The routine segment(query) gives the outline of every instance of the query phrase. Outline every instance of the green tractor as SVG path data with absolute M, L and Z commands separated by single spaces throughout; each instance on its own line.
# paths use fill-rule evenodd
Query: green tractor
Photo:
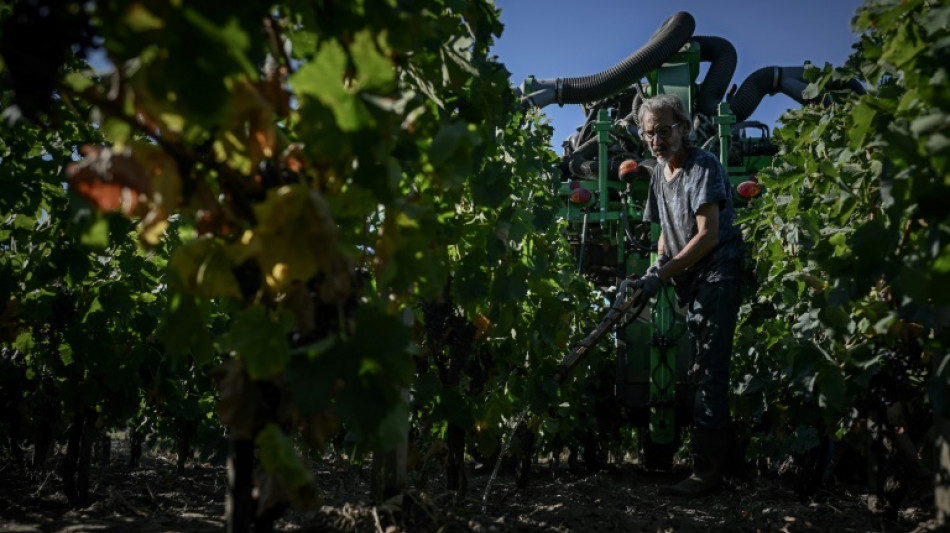
M 622 402 L 625 421 L 637 428 L 641 462 L 648 469 L 669 470 L 682 432 L 691 419 L 692 394 L 685 380 L 689 351 L 684 321 L 671 288 L 664 289 L 651 304 L 638 301 L 629 281 L 644 272 L 655 260 L 659 226 L 642 221 L 643 210 L 655 161 L 637 132 L 636 116 L 641 101 L 661 93 L 677 93 L 693 115 L 696 145 L 718 153 L 732 183 L 734 203 L 739 208 L 764 192 L 756 177 L 757 171 L 771 164 L 778 149 L 771 143 L 768 126 L 747 119 L 765 96 L 782 92 L 803 104 L 802 92 L 808 84 L 803 78 L 805 67 L 765 67 L 753 73 L 738 88 L 726 93 L 737 63 L 735 49 L 725 38 L 692 36 L 695 24 L 691 15 L 681 11 L 668 19 L 642 48 L 607 71 L 592 76 L 539 80 L 529 76 L 518 90 L 525 105 L 540 107 L 553 103 L 582 105 L 587 119 L 564 143 L 557 190 L 565 202 L 561 215 L 565 219 L 579 270 L 615 301 L 601 324 L 564 359 L 556 377 L 561 380 L 598 339 L 613 333 L 617 364 L 615 394 Z M 854 80 L 840 88 L 863 91 L 861 84 Z M 702 62 L 710 62 L 704 79 L 698 82 Z

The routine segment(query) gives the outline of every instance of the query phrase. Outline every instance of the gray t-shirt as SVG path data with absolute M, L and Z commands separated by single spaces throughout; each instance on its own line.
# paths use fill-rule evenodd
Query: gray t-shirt
M 739 260 L 742 256 L 741 234 L 734 223 L 735 217 L 730 184 L 726 173 L 719 161 L 711 152 L 691 146 L 689 156 L 683 167 L 677 170 L 672 179 L 667 182 L 662 168 L 658 165 L 651 181 L 643 220 L 659 223 L 663 231 L 666 253 L 670 257 L 676 256 L 698 232 L 695 215 L 699 207 L 707 203 L 719 204 L 719 245 L 696 263 L 672 278 L 679 299 L 691 299 L 696 280 L 714 282 L 733 279 L 739 275 Z

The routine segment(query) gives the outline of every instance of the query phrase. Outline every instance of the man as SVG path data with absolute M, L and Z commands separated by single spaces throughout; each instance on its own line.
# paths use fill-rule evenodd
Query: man
M 725 170 L 713 154 L 692 145 L 691 120 L 680 98 L 670 93 L 644 100 L 638 112 L 641 136 L 657 160 L 643 220 L 660 223 L 661 229 L 658 245 L 658 260 L 637 283 L 644 297 L 653 297 L 665 284 L 672 283 L 679 302 L 686 309 L 687 327 L 691 348 L 690 381 L 695 386 L 693 425 L 691 430 L 693 469 L 692 476 L 664 492 L 685 496 L 702 495 L 720 487 L 729 446 L 729 414 L 728 395 L 729 365 L 740 299 L 740 270 L 742 258 L 741 234 L 735 225 L 730 185 Z

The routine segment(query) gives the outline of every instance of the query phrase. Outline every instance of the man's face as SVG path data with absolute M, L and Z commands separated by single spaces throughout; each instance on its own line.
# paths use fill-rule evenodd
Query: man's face
M 683 142 L 683 136 L 686 131 L 684 124 L 679 124 L 671 110 L 663 109 L 659 113 L 649 112 L 645 113 L 641 128 L 644 133 L 643 138 L 647 145 L 660 162 L 664 163 L 671 158 L 674 154 L 678 154 L 685 150 L 685 146 Z

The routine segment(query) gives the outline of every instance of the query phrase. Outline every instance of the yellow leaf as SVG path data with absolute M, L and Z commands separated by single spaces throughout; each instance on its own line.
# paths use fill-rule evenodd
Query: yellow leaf
M 268 192 L 266 200 L 254 207 L 258 224 L 251 235 L 244 253 L 256 258 L 272 290 L 281 291 L 294 281 L 307 281 L 319 272 L 331 275 L 340 271 L 340 256 L 337 243 L 337 229 L 326 201 L 319 193 L 301 185 L 289 185 Z
M 232 270 L 232 259 L 228 250 L 218 241 L 212 238 L 203 238 L 184 244 L 176 248 L 169 261 L 169 271 L 177 276 L 188 288 L 192 293 L 211 298 L 220 297 L 228 297 L 238 299 L 242 297 L 237 281 Z
M 267 285 L 273 289 L 277 289 L 284 286 L 288 275 L 288 266 L 284 263 L 275 263 L 266 277 Z
M 155 246 L 159 244 L 163 235 L 169 224 L 166 219 L 155 220 L 147 216 L 143 221 L 142 228 L 140 231 L 140 238 L 143 243 L 150 247 Z
M 155 15 L 139 2 L 129 5 L 126 11 L 124 19 L 125 24 L 134 32 L 142 32 L 162 29 L 165 25 L 163 20 Z

